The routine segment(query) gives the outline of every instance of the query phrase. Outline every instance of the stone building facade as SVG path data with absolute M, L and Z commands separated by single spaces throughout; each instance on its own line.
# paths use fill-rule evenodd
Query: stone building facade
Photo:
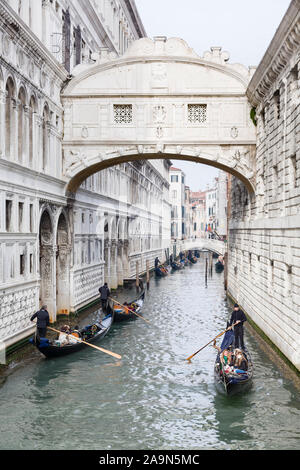
M 32 331 L 30 317 L 42 302 L 47 304 L 52 320 L 60 313 L 68 313 L 85 305 L 97 297 L 99 285 L 107 280 L 112 288 L 122 284 L 124 279 L 146 269 L 146 261 L 153 262 L 167 244 L 169 221 L 161 212 L 169 209 L 167 197 L 169 188 L 168 171 L 170 165 L 168 161 L 126 163 L 94 175 L 84 181 L 73 199 L 67 198 L 63 173 L 63 157 L 62 146 L 64 111 L 61 100 L 61 92 L 76 68 L 93 63 L 101 49 L 117 57 L 125 52 L 131 42 L 146 35 L 133 0 L 70 1 L 66 0 L 3 0 L 0 4 L 0 300 L 0 340 L 9 345 L 26 336 Z
M 231 216 L 229 232 L 229 262 L 228 283 L 230 295 L 239 302 L 242 307 L 260 328 L 295 366 L 300 370 L 300 84 L 300 0 L 293 0 L 248 87 L 247 95 L 256 113 L 254 120 L 257 125 L 256 190 L 255 197 L 250 197 L 246 189 L 237 179 L 233 178 L 231 184 Z
M 175 240 L 177 239 L 181 240 L 186 238 L 186 219 L 185 196 L 186 193 L 185 188 L 185 180 L 186 174 L 180 169 L 173 166 L 170 169 L 170 193 L 171 215 L 171 238 Z

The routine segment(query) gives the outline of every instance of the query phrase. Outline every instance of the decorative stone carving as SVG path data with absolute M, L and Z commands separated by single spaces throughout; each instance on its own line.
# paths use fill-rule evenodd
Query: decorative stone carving
M 166 111 L 165 107 L 161 105 L 158 105 L 153 108 L 153 118 L 155 123 L 157 124 L 161 124 L 165 122 L 166 118 Z
M 70 151 L 65 152 L 64 157 L 64 174 L 67 176 L 71 176 L 73 167 L 79 164 L 82 164 L 85 168 L 90 165 L 89 164 L 87 156 L 78 151 L 68 150 Z
M 237 138 L 239 134 L 238 129 L 237 127 L 233 127 L 232 126 L 231 131 L 230 133 L 232 138 L 235 139 Z
M 206 51 L 203 56 L 204 59 L 208 61 L 223 65 L 227 62 L 229 61 L 230 56 L 228 52 L 226 51 L 222 51 L 222 47 L 212 47 L 211 46 L 210 51 Z
M 84 126 L 81 131 L 81 134 L 82 138 L 87 139 L 89 136 L 88 128 L 85 126 Z

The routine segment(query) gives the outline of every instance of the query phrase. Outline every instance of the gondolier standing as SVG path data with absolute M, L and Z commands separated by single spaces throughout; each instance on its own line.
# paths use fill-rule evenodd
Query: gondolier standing
M 50 323 L 50 319 L 49 314 L 47 310 L 47 306 L 43 305 L 41 309 L 34 314 L 31 318 L 31 322 L 32 321 L 36 318 L 37 318 L 37 332 L 38 338 L 44 338 L 46 337 L 47 327 L 48 327 Z
M 100 286 L 99 291 L 101 298 L 102 307 L 103 313 L 107 313 L 107 305 L 108 299 L 110 295 L 110 291 L 107 284 L 106 282 L 101 288 Z
M 239 322 L 238 324 L 234 326 L 234 334 L 235 338 L 234 342 L 235 344 L 235 348 L 239 348 L 243 349 L 245 348 L 244 343 L 244 332 L 243 325 L 246 320 L 247 322 L 247 318 L 243 311 L 239 308 L 238 304 L 234 304 L 234 309 L 232 313 L 230 323 L 229 325 L 231 326 L 236 323 Z

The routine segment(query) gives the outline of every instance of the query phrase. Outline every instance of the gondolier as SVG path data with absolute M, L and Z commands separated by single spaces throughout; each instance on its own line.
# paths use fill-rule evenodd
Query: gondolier
M 104 313 L 107 313 L 107 305 L 108 299 L 110 295 L 110 291 L 107 284 L 106 282 L 101 288 L 100 286 L 99 291 L 101 298 L 102 309 Z
M 231 318 L 229 325 L 231 326 L 236 323 L 239 322 L 238 324 L 234 326 L 234 347 L 237 348 L 245 349 L 244 340 L 244 330 L 243 325 L 246 320 L 247 322 L 247 318 L 243 311 L 239 308 L 238 304 L 234 304 L 234 309 L 232 313 Z
M 47 329 L 50 323 L 50 319 L 49 314 L 47 310 L 47 306 L 43 305 L 41 309 L 34 314 L 31 318 L 31 321 L 34 321 L 35 318 L 37 318 L 37 334 L 39 338 L 44 338 L 46 337 Z

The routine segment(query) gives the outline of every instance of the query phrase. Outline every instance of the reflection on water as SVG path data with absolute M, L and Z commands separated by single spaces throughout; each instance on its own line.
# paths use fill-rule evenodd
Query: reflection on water
M 159 280 L 153 279 L 146 297 L 143 313 L 149 324 L 139 319 L 127 323 L 115 324 L 109 334 L 99 345 L 122 355 L 122 361 L 115 361 L 109 356 L 89 348 L 68 357 L 49 361 L 34 355 L 32 362 L 11 375 L 0 391 L 0 449 L 243 449 L 299 449 L 299 427 L 300 409 L 299 392 L 292 383 L 259 347 L 255 338 L 246 333 L 246 340 L 255 365 L 254 383 L 250 392 L 240 396 L 228 397 L 218 394 L 214 386 L 213 371 L 215 350 L 208 346 L 189 363 L 185 359 L 225 328 L 229 311 L 223 290 L 223 275 L 214 273 L 206 288 L 204 278 L 204 258 L 198 264 Z M 131 293 L 121 292 L 118 299 L 135 298 L 135 288 Z M 88 318 L 94 322 L 97 312 Z

